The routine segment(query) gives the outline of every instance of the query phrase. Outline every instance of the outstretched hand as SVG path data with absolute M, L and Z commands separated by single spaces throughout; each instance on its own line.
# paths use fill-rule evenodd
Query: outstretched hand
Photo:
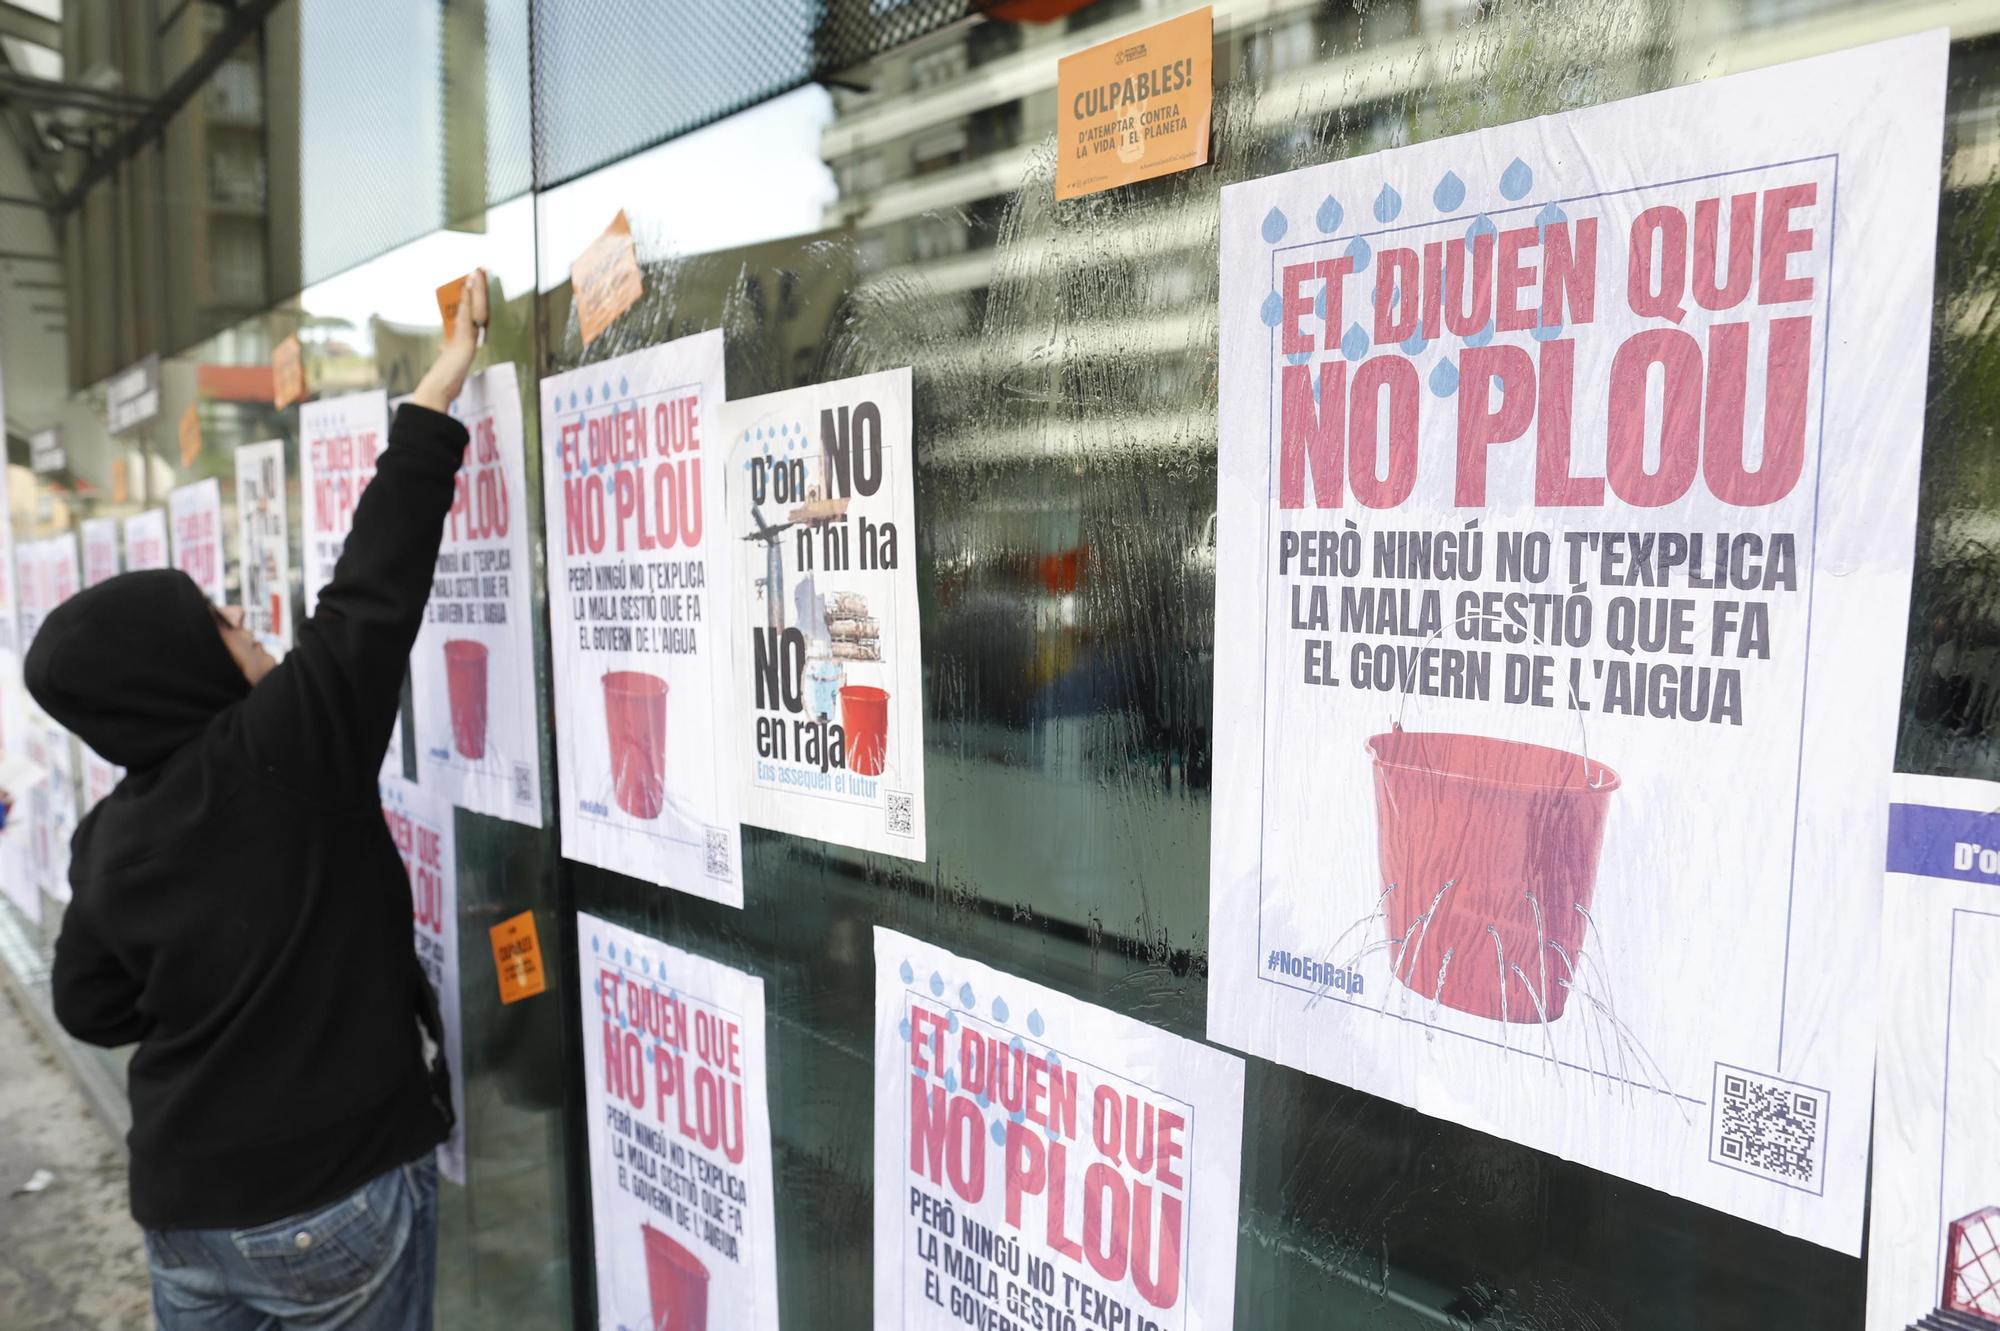
M 476 353 L 480 334 L 488 320 L 488 286 L 486 270 L 478 268 L 465 279 L 465 292 L 439 355 L 408 399 L 421 406 L 443 413 L 461 391 Z

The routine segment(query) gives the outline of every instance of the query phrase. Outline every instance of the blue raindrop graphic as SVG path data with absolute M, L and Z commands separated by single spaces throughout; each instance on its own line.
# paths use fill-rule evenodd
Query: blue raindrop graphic
M 584 400 L 586 404 L 592 403 L 594 399 L 593 395 L 595 390 L 587 384 L 584 390 Z
M 947 1070 L 944 1075 L 944 1087 L 948 1093 L 955 1093 L 957 1089 L 957 1079 L 954 1071 Z
M 1538 342 L 1547 342 L 1561 336 L 1564 330 L 1563 325 L 1559 323 L 1547 325 L 1538 322 L 1531 332 L 1532 338 Z
M 624 952 L 624 962 L 627 967 L 632 966 L 634 959 L 633 954 L 629 948 Z
M 1400 348 L 1407 356 L 1414 356 L 1420 354 L 1428 345 L 1427 339 L 1422 335 L 1421 327 L 1400 344 Z
M 1281 299 L 1277 292 L 1273 291 L 1267 295 L 1260 308 L 1260 319 L 1268 327 L 1275 328 L 1281 320 L 1283 308 Z
M 1031 1011 L 1027 1020 L 1028 1029 L 1033 1036 L 1039 1038 L 1044 1034 L 1045 1028 L 1044 1020 L 1038 1009 Z
M 944 979 L 939 973 L 934 971 L 929 981 L 930 990 L 934 996 L 941 996 L 945 987 Z
M 1346 257 L 1352 261 L 1352 272 L 1357 273 L 1365 271 L 1372 257 L 1372 249 L 1364 238 L 1356 236 L 1352 241 L 1346 251 Z
M 902 1040 L 908 1042 L 911 1038 L 911 1029 L 908 1019 L 904 1018 L 899 1024 L 899 1033 Z
M 1048 1140 L 1052 1142 L 1055 1140 L 1058 1134 L 1053 1124 L 1045 1125 L 1045 1134 Z
M 611 401 L 612 397 L 609 383 L 607 380 L 600 388 L 600 396 L 607 402 Z
M 1012 1052 L 1019 1053 L 1023 1051 L 1024 1047 L 1023 1038 L 1016 1034 L 1010 1041 L 1010 1048 Z
M 1432 371 L 1428 380 L 1429 387 L 1434 396 L 1444 398 L 1452 396 L 1457 390 L 1459 382 L 1458 370 L 1453 362 L 1448 358 L 1441 361 Z
M 1490 394 L 1503 400 L 1505 396 L 1505 381 L 1498 373 L 1491 375 Z
M 1321 372 L 1314 380 L 1312 387 L 1314 401 L 1319 403 L 1321 396 L 1321 386 L 1327 374 L 1323 366 Z
M 621 396 L 629 395 L 628 381 L 626 377 L 622 376 L 619 382 L 619 392 Z
M 1517 156 L 1510 163 L 1500 177 L 1499 187 L 1503 197 L 1511 201 L 1521 199 L 1533 185 L 1533 171 Z
M 1299 353 L 1293 353 L 1286 356 L 1287 363 L 1295 366 L 1303 364 L 1310 359 L 1311 352 L 1301 352 Z
M 1465 338 L 1466 345 L 1477 348 L 1486 346 L 1492 341 L 1495 334 L 1495 324 L 1490 318 L 1486 325 L 1473 334 L 1469 335 Z
M 569 398 L 569 407 L 574 411 L 578 405 L 578 398 L 576 393 L 573 389 Z
M 1314 307 L 1315 315 L 1322 320 L 1326 319 L 1327 303 L 1327 288 L 1324 283 L 1315 299 Z
M 1448 213 L 1457 209 L 1465 198 L 1466 190 L 1464 182 L 1455 172 L 1448 170 L 1433 189 L 1433 202 L 1439 211 Z
M 955 1012 L 948 1014 L 947 1027 L 949 1033 L 956 1033 L 959 1029 L 961 1024 L 958 1014 Z
M 916 1076 L 920 1079 L 927 1079 L 931 1070 L 927 1067 L 920 1067 L 916 1069 Z
M 650 975 L 650 958 L 641 958 L 641 965 L 642 973 Z
M 1315 216 L 1315 223 L 1322 233 L 1330 234 L 1339 228 L 1344 216 L 1344 209 L 1330 194 L 1322 201 Z
M 617 1024 L 620 1029 L 624 1029 L 627 1025 L 626 1019 L 622 1012 L 617 1015 Z
M 1391 221 L 1400 213 L 1403 203 L 1402 196 L 1391 186 L 1385 182 L 1373 203 L 1372 208 L 1373 215 L 1378 222 L 1386 223 Z
M 1283 212 L 1274 206 L 1267 214 L 1261 225 L 1261 234 L 1266 243 L 1275 244 L 1284 237 L 1288 229 L 1288 222 Z
M 645 1061 L 649 1064 L 653 1063 L 655 1059 L 655 1050 L 651 1045 L 647 1045 L 645 1049 Z
M 980 1108 L 983 1109 L 990 1107 L 991 1102 L 991 1098 L 986 1088 L 983 1085 L 975 1098 Z
M 974 1008 L 976 1002 L 974 991 L 969 983 L 963 983 L 959 992 L 959 1001 L 962 1006 L 968 1009 Z
M 996 1146 L 1004 1146 L 1006 1138 L 1004 1126 L 998 1120 L 991 1124 L 990 1135 L 992 1140 Z
M 1059 1053 L 1051 1049 L 1046 1060 L 1049 1067 L 1052 1071 L 1059 1071 L 1062 1066 L 1062 1061 Z
M 1008 1019 L 1009 1011 L 1008 1007 L 1003 998 L 995 997 L 991 1005 L 991 1014 L 995 1021 L 1004 1022 Z
M 1547 227 L 1567 221 L 1567 214 L 1559 205 L 1551 200 L 1536 214 L 1535 221 L 1537 228 L 1538 240 L 1544 239 Z
M 1469 225 L 1466 232 L 1466 238 L 1469 243 L 1482 236 L 1491 236 L 1497 233 L 1497 229 L 1491 219 L 1486 214 L 1480 213 Z
M 1348 360 L 1353 361 L 1361 359 L 1369 349 L 1370 339 L 1359 323 L 1355 321 L 1341 338 L 1340 346 L 1342 353 Z
M 593 953 L 601 953 L 601 940 L 593 935 L 592 942 Z
M 1024 1121 L 1024 1110 L 1017 1109 L 1010 1112 L 1008 1117 L 1011 1122 L 1018 1124 Z

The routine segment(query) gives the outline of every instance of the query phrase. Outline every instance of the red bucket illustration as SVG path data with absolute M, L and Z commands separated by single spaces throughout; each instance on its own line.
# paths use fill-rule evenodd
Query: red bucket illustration
M 1413 991 L 1457 1010 L 1510 1023 L 1553 1021 L 1564 1012 L 1593 894 L 1608 804 L 1620 778 L 1604 764 L 1562 750 L 1475 735 L 1404 731 L 1399 728 L 1366 741 L 1373 760 L 1380 865 L 1391 949 L 1398 979 Z
M 484 758 L 488 709 L 488 650 L 485 644 L 468 640 L 447 640 L 444 644 L 448 698 L 455 748 L 466 758 L 476 760 Z
M 667 1234 L 642 1223 L 651 1303 L 651 1331 L 706 1331 L 709 1278 L 708 1270 L 693 1254 Z
M 839 689 L 841 720 L 845 737 L 847 766 L 850 771 L 865 776 L 879 776 L 885 767 L 888 721 L 887 706 L 889 695 L 884 689 L 863 685 L 846 685 Z
M 615 798 L 620 808 L 638 819 L 656 818 L 664 806 L 665 739 L 668 684 L 664 679 L 640 671 L 614 671 L 602 676 Z

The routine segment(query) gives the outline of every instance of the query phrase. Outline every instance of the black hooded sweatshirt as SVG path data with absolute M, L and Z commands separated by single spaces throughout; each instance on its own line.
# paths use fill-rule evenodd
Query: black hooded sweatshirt
M 129 775 L 82 821 L 72 843 L 72 900 L 54 951 L 53 996 L 57 1019 L 75 1038 L 106 1047 L 138 1042 L 129 1066 L 131 1210 L 147 1228 L 241 1228 L 274 1221 L 335 1201 L 384 1171 L 423 1155 L 448 1134 L 452 1112 L 441 1066 L 426 1063 L 419 1022 L 436 1031 L 436 1004 L 414 955 L 409 884 L 380 809 L 377 780 L 433 574 L 467 431 L 449 416 L 405 404 L 359 504 L 334 575 L 288 656 L 251 689 L 224 646 L 202 592 L 179 571 L 129 572 L 77 594 L 44 620 L 23 665 L 27 687 L 44 710 Z

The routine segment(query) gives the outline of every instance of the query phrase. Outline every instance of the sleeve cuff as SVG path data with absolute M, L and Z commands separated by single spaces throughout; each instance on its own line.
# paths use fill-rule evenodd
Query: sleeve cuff
M 411 402 L 404 402 L 398 408 L 390 429 L 390 443 L 449 449 L 454 465 L 469 440 L 469 432 L 463 423 L 451 416 Z

